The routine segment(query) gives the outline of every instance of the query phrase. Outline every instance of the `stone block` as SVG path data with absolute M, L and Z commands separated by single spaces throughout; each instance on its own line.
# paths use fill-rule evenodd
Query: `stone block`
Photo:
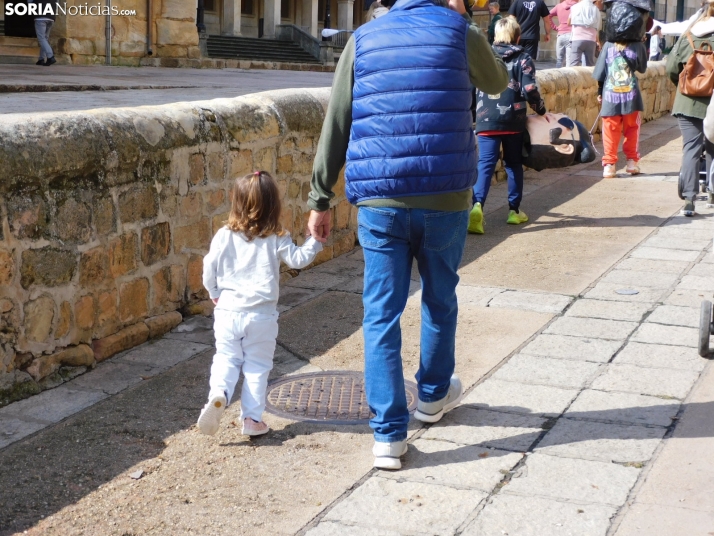
M 686 397 L 699 376 L 699 372 L 694 371 L 657 368 L 647 368 L 629 364 L 613 364 L 608 365 L 604 373 L 593 382 L 592 388 L 604 391 L 616 391 L 655 396 L 663 398 L 674 398 L 682 400 Z
M 157 31 L 156 40 L 157 45 L 165 45 L 176 44 L 188 46 L 198 46 L 198 35 L 195 29 L 195 21 L 181 21 L 166 19 L 158 19 L 156 22 Z
M 194 185 L 205 184 L 205 159 L 203 154 L 197 153 L 199 154 L 194 154 L 189 157 L 189 163 L 190 173 L 189 178 L 190 184 Z
M 203 300 L 198 302 L 188 304 L 182 308 L 181 312 L 186 315 L 199 315 L 207 317 L 212 316 L 215 306 L 211 300 Z
M 518 496 L 501 493 L 490 498 L 476 518 L 461 534 L 465 536 L 506 535 L 531 536 L 601 536 L 606 534 L 617 511 L 616 507 L 594 504 L 582 505 L 534 496 Z
M 28 341 L 35 342 L 45 342 L 49 337 L 52 330 L 52 325 L 55 313 L 55 303 L 50 295 L 44 294 L 34 300 L 27 302 L 24 307 L 24 328 L 25 337 Z
M 545 313 L 559 314 L 573 301 L 573 297 L 556 294 L 536 293 L 520 291 L 507 290 L 498 294 L 489 302 L 488 307 L 494 307 L 511 308 L 515 309 L 528 310 Z
M 590 318 L 594 318 L 640 322 L 645 314 L 650 309 L 650 305 L 646 303 L 628 302 L 586 299 L 579 299 L 571 306 L 565 314 L 565 316 L 570 316 Z
M 274 147 L 267 147 L 259 150 L 254 150 L 252 155 L 253 161 L 253 169 L 257 171 L 265 171 L 271 174 L 275 172 L 277 155 Z
M 637 327 L 637 323 L 633 322 L 586 318 L 570 317 L 564 317 L 556 319 L 543 333 L 550 334 L 556 334 L 610 340 L 624 340 Z
M 15 270 L 15 262 L 13 252 L 4 249 L 0 249 L 0 285 L 10 285 L 14 278 Z
M 530 415 L 538 415 L 553 417 L 560 415 L 578 394 L 578 390 L 541 385 L 524 384 L 490 378 L 479 385 L 463 399 L 462 405 L 470 407 Z
M 698 343 L 699 330 L 694 328 L 656 324 L 650 323 L 645 323 L 640 326 L 631 338 L 632 341 L 656 344 L 696 347 Z
M 139 278 L 122 284 L 119 290 L 119 307 L 118 311 L 120 320 L 125 323 L 134 320 L 140 319 L 148 314 L 148 305 L 149 283 L 146 278 Z
M 94 297 L 91 295 L 85 295 L 77 300 L 75 303 L 75 324 L 78 330 L 90 330 L 94 325 L 95 316 Z
M 43 423 L 56 423 L 108 397 L 104 392 L 74 389 L 69 383 L 53 389 L 47 390 L 37 395 L 15 403 L 5 409 L 7 415 L 30 419 Z
M 224 170 L 225 164 L 225 159 L 222 153 L 216 152 L 207 155 L 206 159 L 207 161 L 207 172 L 208 180 L 212 182 L 221 182 L 226 178 Z
M 53 235 L 61 240 L 65 243 L 75 244 L 84 243 L 90 240 L 92 235 L 91 220 L 91 209 L 87 204 L 70 197 L 58 205 L 55 213 L 51 219 L 51 231 Z
M 522 458 L 522 454 L 474 446 L 459 446 L 451 443 L 434 440 L 416 439 L 409 447 L 406 455 L 403 459 L 403 468 L 398 472 L 382 472 L 379 476 L 396 480 L 448 486 L 459 489 L 475 489 L 489 493 L 504 478 L 504 474 L 517 465 Z
M 122 223 L 126 224 L 153 218 L 158 215 L 158 197 L 156 189 L 153 184 L 143 184 L 141 185 L 134 185 L 119 194 L 119 213 Z
M 92 349 L 87 344 L 79 344 L 81 345 L 69 347 L 49 355 L 44 355 L 34 360 L 26 371 L 36 380 L 42 379 L 56 371 L 62 366 L 81 367 L 79 366 L 88 367 L 93 365 L 95 361 Z
M 132 232 L 127 232 L 111 240 L 108 245 L 109 257 L 109 267 L 112 277 L 116 278 L 131 272 L 137 268 L 138 236 Z
M 48 247 L 38 249 L 29 249 L 22 252 L 21 271 L 21 286 L 26 289 L 33 285 L 54 287 L 66 284 L 73 278 L 77 267 L 77 258 L 74 252 Z
M 181 323 L 183 319 L 182 315 L 178 312 L 175 311 L 148 318 L 144 321 L 149 329 L 149 337 L 154 338 L 158 337 L 170 331 Z
M 178 211 L 178 188 L 168 185 L 164 185 L 159 195 L 161 212 L 165 216 L 171 218 L 175 216 Z
M 200 192 L 189 192 L 186 196 L 182 197 L 179 202 L 179 214 L 182 219 L 182 223 L 186 223 L 189 221 L 194 221 L 202 215 L 203 211 L 203 200 Z
M 631 425 L 622 425 L 610 423 L 589 422 L 566 419 L 560 419 L 537 446 L 536 452 L 554 456 L 624 464 L 645 463 L 651 459 L 655 450 L 664 436 L 666 429 L 659 427 L 650 427 Z
M 198 298 L 208 298 L 208 293 L 203 284 L 202 276 L 203 266 L 203 258 L 198 255 L 191 255 L 189 259 L 187 270 L 187 285 L 190 296 Z
M 109 258 L 107 252 L 104 247 L 100 246 L 86 251 L 81 254 L 79 266 L 79 281 L 81 286 L 85 287 L 99 284 L 105 280 L 109 274 Z
M 700 252 L 710 244 L 712 240 L 711 238 L 689 239 L 678 237 L 656 235 L 643 242 L 640 247 L 644 248 L 646 247 Z M 684 260 L 684 256 L 680 256 L 679 258 L 675 258 L 671 260 Z
M 501 380 L 527 384 L 546 385 L 564 388 L 579 389 L 588 384 L 594 377 L 600 373 L 602 365 L 586 361 L 558 359 L 521 354 L 516 354 L 506 364 L 496 371 L 492 378 Z
M 476 490 L 459 490 L 444 486 L 411 482 L 399 482 L 373 475 L 347 498 L 336 504 L 325 516 L 324 521 L 335 521 L 354 526 L 366 527 L 372 530 L 389 530 L 412 534 L 453 534 L 482 500 L 488 495 L 484 492 Z
M 202 218 L 196 223 L 187 226 L 177 227 L 173 230 L 174 252 L 180 253 L 185 249 L 193 249 L 208 250 L 210 245 L 211 237 L 208 218 Z
M 423 439 L 447 441 L 463 445 L 473 445 L 519 452 L 526 452 L 541 433 L 545 419 L 535 416 L 514 414 L 477 409 L 461 406 L 452 410 L 443 417 L 439 423 L 430 427 L 423 435 Z
M 674 274 L 681 274 L 688 266 L 690 262 L 667 260 L 656 260 L 644 258 L 629 257 L 621 262 L 617 266 L 618 270 L 626 270 Z
M 647 322 L 669 325 L 692 327 L 699 328 L 700 312 L 697 308 L 671 306 L 669 305 L 658 306 L 648 317 L 645 322 Z
M 95 198 L 92 218 L 98 235 L 102 236 L 112 233 L 116 231 L 116 212 L 113 200 L 109 195 L 108 197 Z
M 116 289 L 111 290 L 99 293 L 97 300 L 97 325 L 100 330 L 100 336 L 105 335 L 114 331 L 114 326 L 118 325 L 117 314 L 117 298 L 118 294 Z
M 646 303 L 654 303 L 660 301 L 664 295 L 668 292 L 668 289 L 662 289 L 642 287 L 637 288 L 638 293 L 628 295 L 624 294 L 620 294 L 616 291 L 626 288 L 622 285 L 600 282 L 583 296 L 586 298 L 592 299 L 616 301 Z
M 171 242 L 171 234 L 169 222 L 163 222 L 155 225 L 143 228 L 141 232 L 141 258 L 144 265 L 149 266 L 159 261 L 164 258 L 169 254 Z
M 678 274 L 641 271 L 636 271 L 615 269 L 600 280 L 605 283 L 619 285 L 622 287 L 635 288 L 645 287 L 666 289 L 673 285 L 678 279 Z
M 211 222 L 211 236 L 215 235 L 215 234 L 220 228 L 224 227 L 227 222 L 229 215 L 228 211 L 216 215 L 212 217 Z
M 531 496 L 535 495 L 559 500 L 574 501 L 582 503 L 607 505 L 618 507 L 624 504 L 630 491 L 640 474 L 640 470 L 633 467 L 625 467 L 617 464 L 577 459 L 563 458 L 536 453 L 529 456 L 524 466 L 519 469 L 509 483 L 504 493 Z
M 277 160 L 277 174 L 291 174 L 293 167 L 293 162 L 292 155 L 288 155 L 280 156 Z
M 701 372 L 708 362 L 701 358 L 695 349 L 679 346 L 648 344 L 629 342 L 618 354 L 612 362 L 618 364 L 630 364 L 645 367 L 686 370 Z
M 116 333 L 107 337 L 100 339 L 95 339 L 92 343 L 92 347 L 96 361 L 100 362 L 118 353 L 143 343 L 147 341 L 149 337 L 149 327 L 143 322 L 139 322 L 135 324 L 123 329 Z
M 224 188 L 219 189 L 211 192 L 207 192 L 205 195 L 205 204 L 207 211 L 211 214 L 220 208 L 223 207 L 226 201 L 226 194 Z
M 230 178 L 232 179 L 244 176 L 253 171 L 252 164 L 252 154 L 250 150 L 240 150 L 236 151 L 231 151 L 230 156 Z
M 45 232 L 48 225 L 48 217 L 46 209 L 46 204 L 43 198 L 39 196 L 18 196 L 7 199 L 7 214 L 10 231 L 15 238 L 20 239 L 39 239 Z
M 630 257 L 636 259 L 644 259 L 670 261 L 685 262 L 690 262 L 695 261 L 699 254 L 699 250 L 689 251 L 676 250 L 657 247 L 640 246 L 630 253 Z
M 672 423 L 672 419 L 677 415 L 680 407 L 680 402 L 675 400 L 667 400 L 649 396 L 627 393 L 618 393 L 593 390 L 585 390 L 575 400 L 565 414 L 567 418 L 626 424 L 636 424 L 667 427 Z
M 70 303 L 66 301 L 63 301 L 60 306 L 59 311 L 59 315 L 57 325 L 55 332 L 55 339 L 60 339 L 66 336 L 69 332 L 72 325 L 72 308 Z
M 193 342 L 181 341 L 172 339 L 160 338 L 133 349 L 115 360 L 117 362 L 125 363 L 140 364 L 152 367 L 156 369 L 164 370 L 171 367 L 192 357 L 203 351 L 211 349 L 210 346 Z
M 686 289 L 703 291 L 707 291 L 711 294 L 714 290 L 714 270 L 711 270 L 711 274 L 699 276 L 695 275 L 685 275 L 677 286 L 678 289 Z

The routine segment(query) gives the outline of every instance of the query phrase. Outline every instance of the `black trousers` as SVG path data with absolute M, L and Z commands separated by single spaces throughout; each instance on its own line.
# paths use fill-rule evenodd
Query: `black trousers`
M 706 160 L 708 173 L 710 173 L 714 154 L 714 144 L 705 138 L 703 131 L 703 120 L 696 118 L 678 115 L 677 117 L 683 140 L 683 150 L 682 163 L 679 178 L 679 197 L 684 200 L 695 200 L 699 190 L 700 158 L 703 150 L 706 150 Z
M 521 39 L 519 44 L 531 57 L 535 61 L 537 60 L 539 43 L 539 39 Z

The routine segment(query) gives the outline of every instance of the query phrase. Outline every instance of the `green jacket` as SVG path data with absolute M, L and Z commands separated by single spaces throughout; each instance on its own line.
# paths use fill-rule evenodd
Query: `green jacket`
M 679 76 L 684 66 L 692 54 L 692 48 L 685 33 L 679 39 L 668 56 L 666 67 L 666 72 L 672 82 L 678 86 L 679 81 Z M 704 119 L 708 105 L 711 99 L 708 97 L 691 97 L 682 95 L 678 87 L 672 111 L 672 115 L 676 116 L 680 115 L 698 119 Z M 714 34 L 709 34 L 703 37 L 691 36 L 696 48 L 700 49 L 703 42 L 709 41 L 714 49 Z
M 488 32 L 488 38 L 489 44 L 493 44 L 495 37 L 495 26 L 498 21 L 503 17 L 499 14 L 494 15 L 488 27 L 487 34 Z

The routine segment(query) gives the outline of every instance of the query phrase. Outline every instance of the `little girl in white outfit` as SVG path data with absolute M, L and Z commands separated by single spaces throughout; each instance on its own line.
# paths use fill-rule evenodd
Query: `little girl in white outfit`
M 278 328 L 279 269 L 281 260 L 291 268 L 300 269 L 311 263 L 323 246 L 310 236 L 301 248 L 294 245 L 289 234 L 280 224 L 281 204 L 279 190 L 273 178 L 267 172 L 257 172 L 235 180 L 231 211 L 227 224 L 217 232 L 212 241 L 208 255 L 204 258 L 203 283 L 216 307 L 214 313 L 214 324 L 216 351 L 211 369 L 209 399 L 198 420 L 199 431 L 211 435 L 216 434 L 223 411 L 231 399 L 242 368 L 244 379 L 241 395 L 241 417 L 243 434 L 254 436 L 267 433 L 270 429 L 262 420 L 269 372 L 272 368 Z

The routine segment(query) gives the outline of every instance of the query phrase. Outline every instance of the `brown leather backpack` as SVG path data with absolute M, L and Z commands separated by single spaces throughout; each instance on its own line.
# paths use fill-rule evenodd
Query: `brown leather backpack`
M 679 90 L 683 95 L 691 97 L 711 97 L 714 91 L 714 51 L 711 44 L 707 41 L 702 42 L 701 49 L 696 49 L 690 32 L 686 32 L 686 36 L 692 49 L 692 53 L 679 76 Z

